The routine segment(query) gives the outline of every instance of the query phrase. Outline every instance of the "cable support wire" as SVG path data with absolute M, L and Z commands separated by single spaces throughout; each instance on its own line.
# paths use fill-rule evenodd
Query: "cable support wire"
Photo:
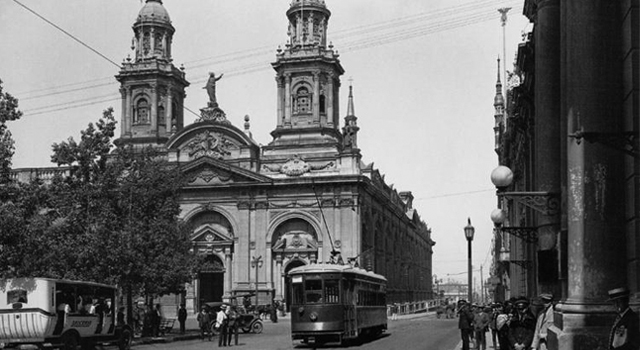
M 490 10 L 464 17 L 453 20 L 447 19 L 425 25 L 393 31 L 382 36 L 374 35 L 369 31 L 369 39 L 359 40 L 355 40 L 341 44 L 345 47 L 344 51 L 355 51 L 398 41 L 431 34 L 447 30 L 461 27 L 488 20 L 495 19 L 495 9 Z M 269 69 L 271 68 L 266 58 L 258 62 L 249 63 L 242 66 L 231 67 L 224 72 L 229 77 L 238 76 Z M 266 46 L 255 49 L 251 49 L 217 56 L 220 63 L 224 62 L 235 61 L 246 58 L 255 58 L 256 55 L 250 53 L 260 51 L 260 54 L 271 52 L 264 49 Z M 407 17 L 410 21 L 415 21 L 414 17 L 422 16 L 423 17 L 428 16 L 435 17 L 437 13 L 452 12 L 459 8 L 472 6 L 478 9 L 479 5 L 473 4 L 468 4 L 442 10 L 440 12 L 415 15 L 389 21 L 385 23 L 407 21 Z M 30 97 L 23 99 L 31 99 L 44 97 L 109 85 L 116 84 L 115 80 L 114 83 L 96 84 L 82 88 L 78 87 Z M 362 26 L 356 28 L 371 28 L 380 27 L 381 23 L 369 26 Z M 73 101 L 67 103 L 81 103 L 89 99 L 82 99 Z M 195 84 L 204 82 L 207 79 L 201 79 L 191 82 Z M 491 3 L 496 0 L 486 0 L 477 4 Z M 74 86 L 84 84 L 82 83 L 72 83 L 64 86 Z M 206 64 L 193 65 L 192 68 L 206 66 Z M 39 111 L 45 108 L 51 108 L 51 106 L 34 109 Z M 202 59 L 190 62 L 199 62 L 207 59 Z M 190 109 L 189 112 L 199 116 Z M 113 79 L 111 77 L 98 79 Z M 238 56 L 238 52 L 243 54 Z M 90 83 L 90 81 L 84 83 Z
M 364 25 L 335 32 L 331 37 L 340 39 L 360 34 L 365 34 L 371 36 L 372 31 L 385 30 L 390 28 L 394 29 L 400 26 L 405 26 L 417 22 L 421 22 L 428 19 L 434 18 L 440 21 L 448 21 L 443 16 L 455 15 L 452 18 L 460 17 L 461 13 L 469 11 L 486 10 L 491 9 L 495 13 L 496 6 L 501 6 L 505 3 L 500 0 L 483 0 L 443 9 L 393 19 L 381 22 L 371 25 Z M 518 4 L 518 1 L 512 0 L 513 4 Z

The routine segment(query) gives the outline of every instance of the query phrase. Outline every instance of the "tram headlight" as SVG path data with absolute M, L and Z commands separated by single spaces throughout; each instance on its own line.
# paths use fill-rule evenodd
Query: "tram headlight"
M 298 309 L 298 313 L 301 314 L 303 314 L 305 310 L 304 307 L 300 306 Z
M 315 321 L 314 322 L 317 320 L 318 316 L 316 312 L 312 312 L 309 317 L 311 321 Z

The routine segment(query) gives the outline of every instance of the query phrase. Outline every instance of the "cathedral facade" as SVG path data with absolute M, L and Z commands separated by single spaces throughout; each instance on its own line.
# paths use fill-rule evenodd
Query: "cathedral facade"
M 359 131 L 351 86 L 346 116 L 340 117 L 340 77 L 344 72 L 336 52 L 327 40 L 327 26 L 331 14 L 323 0 L 293 0 L 287 13 L 289 41 L 284 49 L 278 49 L 272 66 L 276 73 L 277 109 L 271 143 L 260 147 L 252 137 L 247 116 L 242 129 L 231 124 L 215 95 L 215 84 L 222 76 L 211 73 L 206 87 L 210 102 L 200 110 L 201 117 L 190 125 L 184 125 L 184 108 L 185 88 L 189 85 L 184 71 L 172 65 L 171 50 L 174 28 L 161 0 L 147 0 L 134 23 L 135 56 L 124 62 L 116 78 L 121 84 L 122 102 L 121 133 L 115 145 L 154 146 L 173 164 L 180 167 L 187 180 L 181 199 L 182 218 L 193 226 L 193 251 L 206 257 L 206 262 L 182 299 L 190 311 L 196 311 L 204 303 L 252 293 L 252 301 L 266 304 L 274 300 L 287 300 L 286 272 L 297 266 L 334 260 L 353 264 L 388 277 L 388 303 L 431 299 L 432 253 L 433 242 L 430 230 L 413 207 L 412 192 L 399 192 L 385 183 L 383 175 L 370 164 L 364 164 L 357 141 Z

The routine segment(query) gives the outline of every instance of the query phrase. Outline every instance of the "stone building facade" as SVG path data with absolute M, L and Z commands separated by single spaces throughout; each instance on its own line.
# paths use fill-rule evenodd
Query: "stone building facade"
M 163 299 L 164 305 L 185 301 L 190 312 L 195 312 L 203 303 L 256 292 L 259 304 L 269 303 L 274 299 L 287 300 L 286 272 L 297 266 L 340 258 L 346 263 L 355 264 L 388 277 L 388 303 L 431 299 L 432 247 L 431 231 L 413 207 L 412 192 L 399 192 L 385 183 L 384 176 L 371 164 L 363 164 L 357 140 L 359 131 L 351 86 L 345 118 L 340 115 L 340 77 L 344 72 L 337 53 L 327 41 L 327 26 L 331 14 L 323 0 L 293 0 L 287 13 L 289 41 L 284 49 L 278 49 L 273 67 L 276 73 L 277 105 L 272 142 L 260 147 L 252 137 L 247 116 L 242 129 L 231 124 L 215 95 L 215 83 L 221 76 L 211 75 L 207 86 L 210 102 L 200 110 L 202 116 L 191 125 L 184 125 L 183 105 L 187 83 L 184 70 L 174 67 L 171 58 L 172 37 L 175 30 L 161 0 L 147 0 L 133 25 L 135 56 L 125 61 L 116 77 L 121 84 L 122 102 L 121 133 L 115 145 L 154 146 L 173 164 L 179 167 L 187 178 L 181 197 L 181 217 L 194 227 L 192 238 L 195 252 L 206 256 L 206 262 L 184 296 Z M 16 171 L 16 175 L 25 178 L 48 174 L 50 168 Z
M 523 295 L 533 297 L 542 292 L 552 292 L 559 301 L 548 337 L 548 349 L 605 349 L 615 314 L 607 295 L 608 290 L 624 286 L 632 290 L 632 307 L 640 306 L 640 224 L 640 156 L 638 144 L 640 125 L 638 94 L 640 89 L 639 60 L 640 37 L 639 6 L 637 1 L 593 1 L 525 0 L 524 13 L 533 24 L 533 30 L 518 48 L 514 79 L 509 82 L 506 105 L 496 106 L 496 149 L 501 164 L 512 169 L 513 184 L 497 191 L 502 211 L 491 217 L 503 223 L 496 230 L 495 268 L 496 298 Z

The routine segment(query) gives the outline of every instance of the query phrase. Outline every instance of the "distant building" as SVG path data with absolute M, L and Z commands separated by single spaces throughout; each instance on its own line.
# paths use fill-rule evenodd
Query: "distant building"
M 182 218 L 194 225 L 192 240 L 198 254 L 206 255 L 207 263 L 187 289 L 184 299 L 192 313 L 203 303 L 258 290 L 259 304 L 271 303 L 272 298 L 288 300 L 285 275 L 291 268 L 306 264 L 331 261 L 332 252 L 339 252 L 342 260 L 386 276 L 388 280 L 388 303 L 431 299 L 432 247 L 431 231 L 413 207 L 412 192 L 399 192 L 385 182 L 384 176 L 372 164 L 363 164 L 358 143 L 359 130 L 351 85 L 345 118 L 340 115 L 340 77 L 344 72 L 337 53 L 327 39 L 327 25 L 331 14 L 323 0 L 294 0 L 286 13 L 289 39 L 285 48 L 279 49 L 272 65 L 276 72 L 277 106 L 272 142 L 262 147 L 253 140 L 248 115 L 242 129 L 231 124 L 215 95 L 215 82 L 224 72 L 211 75 L 206 87 L 211 101 L 201 109 L 201 118 L 191 125 L 184 125 L 185 72 L 173 66 L 171 48 L 174 28 L 160 0 L 147 0 L 133 26 L 135 37 L 135 57 L 125 62 L 116 78 L 121 84 L 122 101 L 121 132 L 116 145 L 154 146 L 172 163 L 180 167 L 188 179 L 181 198 Z M 29 177 L 28 170 L 17 171 L 16 176 Z M 249 103 L 251 97 L 238 94 Z

